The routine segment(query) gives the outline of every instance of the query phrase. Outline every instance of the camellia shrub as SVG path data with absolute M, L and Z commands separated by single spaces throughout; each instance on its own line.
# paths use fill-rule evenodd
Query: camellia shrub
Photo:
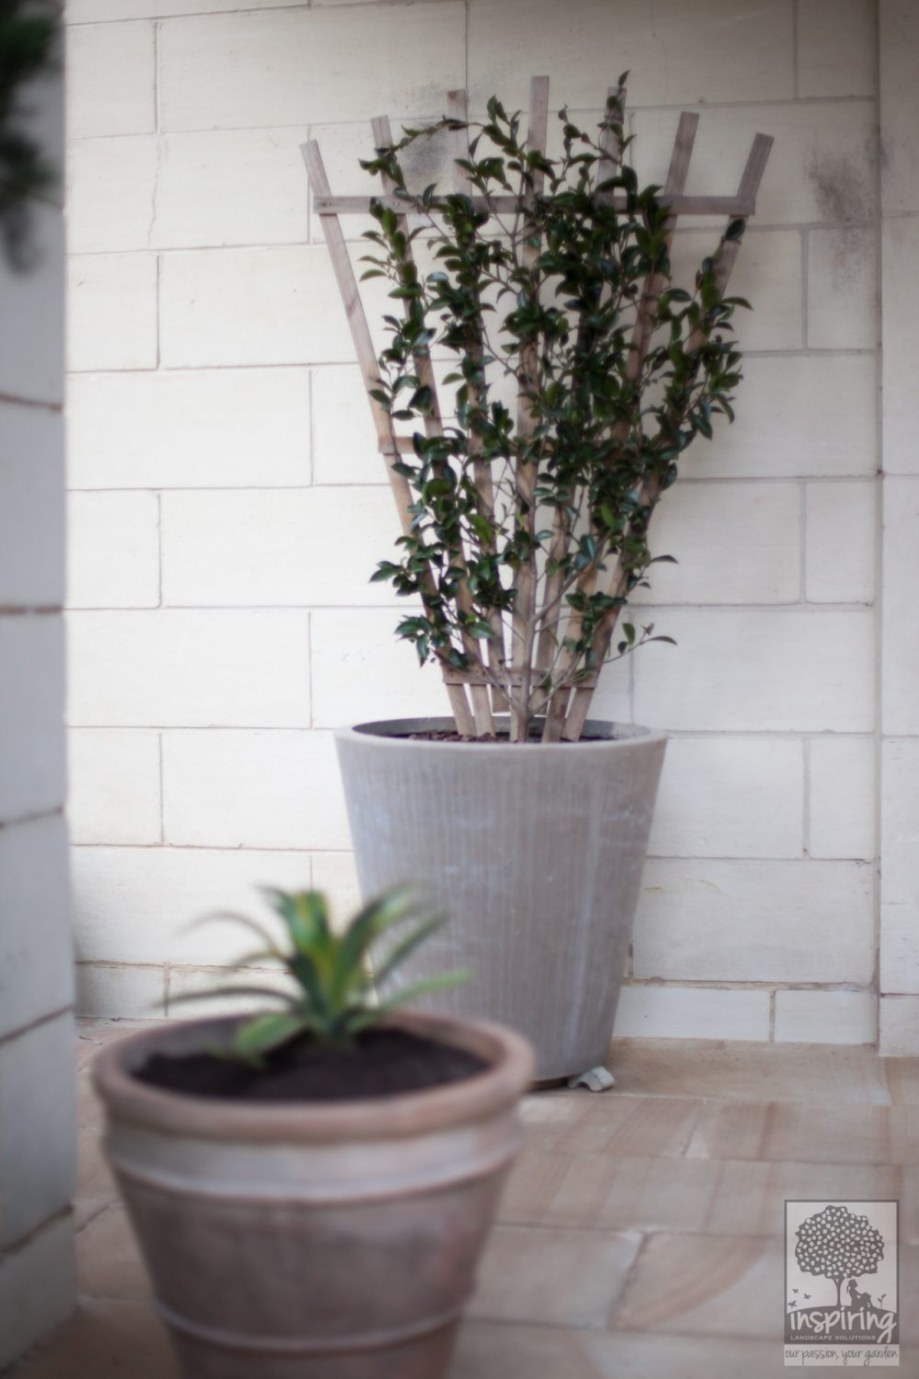
M 382 177 L 388 195 L 370 203 L 376 222 L 364 277 L 385 276 L 402 312 L 384 317 L 387 334 L 375 397 L 389 415 L 394 435 L 415 423 L 411 451 L 402 447 L 393 467 L 410 485 L 412 522 L 401 540 L 400 559 L 381 562 L 375 576 L 421 604 L 399 622 L 398 634 L 413 643 L 421 661 L 438 660 L 446 676 L 490 696 L 490 706 L 508 712 L 511 741 L 578 739 L 601 666 L 650 640 L 670 640 L 630 621 L 624 611 L 654 562 L 647 541 L 655 504 L 676 479 L 683 452 L 697 436 L 711 437 L 716 413 L 732 418 L 731 397 L 742 373 L 731 320 L 742 299 L 724 295 L 719 267 L 726 247 L 743 235 L 744 220 L 731 221 L 716 253 L 703 261 L 688 289 L 673 282 L 670 254 L 673 220 L 657 186 L 641 187 L 627 160 L 622 84 L 593 135 L 561 113 L 561 152 L 555 157 L 527 147 L 520 120 L 493 97 L 481 124 L 448 120 L 414 130 L 361 165 Z M 458 160 L 468 191 L 408 190 L 403 164 L 415 143 L 458 128 L 469 130 L 469 158 Z M 443 416 L 431 380 L 433 359 L 444 395 L 452 413 Z

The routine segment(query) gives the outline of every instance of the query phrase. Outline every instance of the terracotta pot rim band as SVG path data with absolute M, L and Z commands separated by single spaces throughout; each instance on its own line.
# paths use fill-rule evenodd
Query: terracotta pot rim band
M 130 1167 L 117 1155 L 108 1150 L 108 1159 L 119 1181 L 123 1180 L 141 1188 L 171 1195 L 259 1208 L 280 1204 L 306 1212 L 332 1206 L 361 1208 L 368 1205 L 420 1196 L 430 1196 L 449 1192 L 468 1183 L 494 1177 L 505 1169 L 521 1149 L 522 1135 L 518 1132 L 516 1138 L 499 1149 L 464 1164 L 463 1170 L 420 1178 L 415 1175 L 410 1179 L 357 1192 L 353 1183 L 342 1183 L 340 1190 L 296 1197 L 293 1183 L 285 1182 L 276 1191 L 256 1192 L 228 1181 L 218 1189 L 203 1180 Z
M 274 1337 L 247 1337 L 190 1321 L 158 1299 L 154 1299 L 154 1307 L 166 1325 L 178 1333 L 202 1344 L 232 1351 L 278 1356 L 344 1355 L 405 1345 L 458 1323 L 471 1295 L 467 1293 L 459 1304 L 424 1320 L 420 1323 L 395 1330 L 377 1331 L 338 1339 L 330 1337 L 315 1341 L 299 1338 L 281 1339 Z
M 124 1064 L 133 1054 L 135 1066 L 143 1053 L 172 1044 L 191 1029 L 217 1034 L 246 1017 L 239 1016 L 183 1022 L 142 1031 L 106 1048 L 93 1065 L 93 1079 L 98 1093 L 115 1120 L 135 1123 L 163 1133 L 210 1140 L 251 1143 L 333 1143 L 342 1141 L 393 1140 L 479 1121 L 515 1102 L 533 1078 L 533 1057 L 529 1044 L 516 1032 L 488 1021 L 471 1021 L 418 1013 L 406 1013 L 392 1019 L 393 1024 L 426 1033 L 490 1059 L 492 1065 L 483 1072 L 454 1083 L 390 1097 L 333 1103 L 284 1102 L 243 1104 L 168 1092 L 143 1083 L 132 1077 Z

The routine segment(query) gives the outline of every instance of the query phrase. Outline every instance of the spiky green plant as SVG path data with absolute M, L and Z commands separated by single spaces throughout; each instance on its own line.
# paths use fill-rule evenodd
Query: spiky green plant
M 326 1046 L 349 1046 L 361 1031 L 382 1022 L 391 1011 L 431 991 L 445 989 L 466 980 L 470 974 L 463 969 L 428 979 L 381 998 L 402 962 L 445 921 L 445 916 L 421 911 L 415 891 L 408 886 L 389 890 L 363 907 L 339 933 L 332 927 L 326 896 L 315 890 L 289 892 L 265 887 L 264 894 L 282 921 L 287 942 L 282 946 L 260 921 L 235 913 L 207 917 L 230 919 L 256 933 L 262 946 L 237 960 L 236 969 L 269 959 L 281 964 L 293 982 L 293 990 L 237 983 L 201 993 L 189 993 L 187 999 L 234 994 L 257 995 L 279 1001 L 284 1008 L 257 1014 L 239 1026 L 224 1053 L 259 1067 L 267 1055 L 303 1034 Z M 373 971 L 370 956 L 376 942 L 395 928 L 413 922 L 407 932 L 393 944 Z

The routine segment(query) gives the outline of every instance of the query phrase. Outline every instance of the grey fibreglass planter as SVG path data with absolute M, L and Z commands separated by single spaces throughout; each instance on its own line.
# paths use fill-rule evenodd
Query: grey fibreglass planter
M 593 738 L 574 744 L 442 742 L 405 738 L 405 733 L 452 728 L 452 719 L 375 722 L 336 733 L 361 890 L 366 898 L 400 882 L 416 882 L 451 919 L 408 962 L 401 977 L 406 983 L 456 967 L 470 967 L 475 975 L 469 983 L 420 1003 L 447 1014 L 495 1019 L 521 1031 L 537 1049 L 537 1081 L 573 1076 L 606 1061 L 637 900 L 666 740 L 664 734 L 632 725 L 589 722 L 585 735 Z

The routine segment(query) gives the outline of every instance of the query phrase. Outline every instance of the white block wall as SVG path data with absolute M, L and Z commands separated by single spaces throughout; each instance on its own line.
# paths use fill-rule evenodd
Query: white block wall
M 135 1016 L 166 1009 L 193 969 L 227 961 L 233 939 L 183 935 L 182 922 L 216 905 L 245 903 L 251 881 L 322 883 L 344 904 L 355 895 L 346 824 L 329 728 L 371 717 L 445 711 L 440 685 L 391 634 L 397 616 L 389 589 L 366 581 L 398 533 L 340 306 L 297 149 L 307 135 L 319 137 L 336 191 L 362 191 L 373 114 L 411 120 L 441 114 L 445 90 L 466 85 L 478 110 L 493 91 L 524 107 L 529 74 L 549 73 L 554 100 L 591 119 L 618 73 L 629 68 L 635 157 L 642 179 L 663 181 L 680 108 L 702 112 L 690 187 L 725 192 L 737 182 L 754 131 L 777 138 L 733 286 L 757 307 L 740 327 L 747 360 L 736 425 L 692 450 L 656 521 L 655 547 L 680 561 L 658 569 L 645 613 L 680 646 L 653 646 L 607 673 L 598 708 L 672 731 L 619 1034 L 872 1043 L 877 1031 L 876 593 L 878 560 L 878 176 L 875 6 L 867 0 L 714 0 L 641 6 L 618 0 L 420 0 L 416 3 L 253 4 L 251 0 L 70 0 L 70 179 L 71 705 L 77 933 L 84 1010 Z M 714 241 L 693 228 L 679 235 L 675 260 L 688 268 Z
M 919 249 L 919 192 L 916 180 L 916 125 L 919 118 L 919 94 L 914 77 L 919 56 L 919 14 L 915 7 L 880 1 L 882 101 L 885 156 L 880 175 L 884 309 L 883 402 L 884 467 L 883 521 L 884 527 L 883 571 L 884 591 L 881 652 L 881 839 L 884 861 L 881 880 L 880 935 L 880 1039 L 882 1051 L 892 1054 L 919 1053 L 919 747 L 919 627 L 910 593 L 919 578 L 919 458 L 916 447 L 919 419 L 916 385 L 916 311 L 919 306 L 916 266 Z
M 74 1185 L 75 1137 L 73 1054 L 73 956 L 70 927 L 64 728 L 64 493 L 63 362 L 64 251 L 61 206 L 45 202 L 34 205 L 34 242 L 41 256 L 34 271 L 15 274 L 0 255 L 0 1370 L 70 1312 L 75 1299 L 71 1207 Z M 62 91 L 58 79 L 38 83 L 31 93 L 38 136 L 49 159 L 63 169 Z

